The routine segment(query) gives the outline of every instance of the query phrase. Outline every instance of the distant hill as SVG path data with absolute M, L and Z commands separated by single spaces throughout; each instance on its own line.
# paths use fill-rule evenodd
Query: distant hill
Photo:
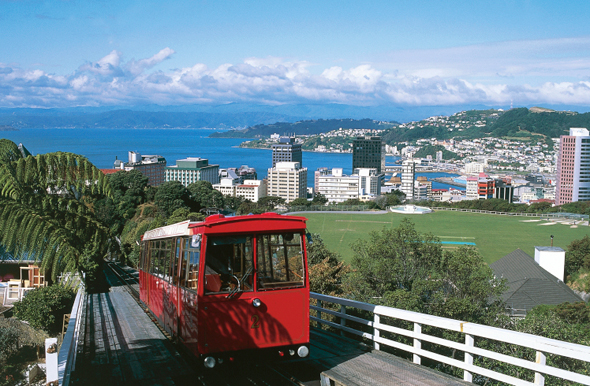
M 320 119 L 316 120 L 311 120 L 299 121 L 294 123 L 284 122 L 277 122 L 273 124 L 257 125 L 241 130 L 233 130 L 225 132 L 217 132 L 210 135 L 210 137 L 230 137 L 245 138 L 268 137 L 272 134 L 286 135 L 290 134 L 299 135 L 309 135 L 323 133 L 341 128 L 346 129 L 377 129 L 381 130 L 388 129 L 396 125 L 398 122 L 385 122 L 368 119 L 355 120 L 353 119 Z
M 541 134 L 551 138 L 557 138 L 561 135 L 568 134 L 571 127 L 583 127 L 590 128 L 590 113 L 579 114 L 574 112 L 566 112 L 554 111 L 546 109 L 532 108 L 530 110 L 526 108 L 516 108 L 506 112 L 495 121 L 488 129 L 490 134 L 495 137 L 510 136 L 525 136 L 529 133 Z
M 18 130 L 14 128 L 14 127 L 6 125 L 0 125 L 0 131 L 16 131 Z
M 426 120 L 415 122 L 409 127 L 400 126 L 391 129 L 382 136 L 386 143 L 412 142 L 424 138 L 436 138 L 440 140 L 455 138 L 456 139 L 465 139 L 487 137 L 530 137 L 534 135 L 538 136 L 540 140 L 547 142 L 551 138 L 557 138 L 561 135 L 568 134 L 571 127 L 581 127 L 590 128 L 590 113 L 581 114 L 569 111 L 557 111 L 538 107 L 528 108 L 517 108 L 506 111 L 490 110 L 473 110 L 450 116 L 446 126 L 430 120 Z M 476 124 L 478 120 L 480 124 Z

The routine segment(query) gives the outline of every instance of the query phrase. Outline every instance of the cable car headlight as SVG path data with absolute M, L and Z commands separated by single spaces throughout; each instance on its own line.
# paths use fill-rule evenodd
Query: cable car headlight
M 300 346 L 297 350 L 297 354 L 302 358 L 307 357 L 309 354 L 309 348 L 306 346 Z
M 252 300 L 252 305 L 257 308 L 261 306 L 261 304 L 262 304 L 260 299 L 258 298 L 256 298 Z
M 211 357 L 206 357 L 204 360 L 204 366 L 209 369 L 215 368 L 216 362 L 215 358 Z

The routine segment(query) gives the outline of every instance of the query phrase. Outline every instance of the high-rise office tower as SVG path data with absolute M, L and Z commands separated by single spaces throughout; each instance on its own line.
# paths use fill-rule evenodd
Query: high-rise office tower
M 281 137 L 278 143 L 272 145 L 272 167 L 275 167 L 278 162 L 298 162 L 301 168 L 302 166 L 302 155 L 301 144 L 295 144 L 295 137 Z
M 560 136 L 560 148 L 557 163 L 557 179 L 555 201 L 556 205 L 579 201 L 590 201 L 590 132 L 585 128 L 570 128 L 570 134 Z
M 379 137 L 364 136 L 366 137 L 357 137 L 353 142 L 353 160 L 352 169 L 363 168 L 372 168 L 377 169 L 377 173 L 380 174 L 385 171 L 385 145 Z

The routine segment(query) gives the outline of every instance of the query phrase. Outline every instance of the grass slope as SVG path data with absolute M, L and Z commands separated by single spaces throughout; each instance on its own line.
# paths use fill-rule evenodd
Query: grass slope
M 554 235 L 554 245 L 566 250 L 571 241 L 582 238 L 590 232 L 590 227 L 582 226 L 575 228 L 565 224 L 545 225 L 549 221 L 530 222 L 538 218 L 467 213 L 461 212 L 439 211 L 434 213 L 410 216 L 391 213 L 384 214 L 306 213 L 302 215 L 308 218 L 307 228 L 311 232 L 320 234 L 329 249 L 339 253 L 346 262 L 351 262 L 353 255 L 349 244 L 358 239 L 368 239 L 370 232 L 398 226 L 404 217 L 409 217 L 419 232 L 435 234 L 442 241 L 458 241 L 473 242 L 485 261 L 489 264 L 499 259 L 518 248 L 534 257 L 534 246 L 550 246 L 550 235 Z M 442 245 L 445 249 L 454 247 Z

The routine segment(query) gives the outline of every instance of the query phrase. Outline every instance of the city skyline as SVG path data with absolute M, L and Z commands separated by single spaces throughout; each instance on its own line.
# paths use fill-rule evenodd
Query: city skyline
M 177 1 L 170 3 L 126 1 L 114 3 L 92 2 L 0 1 L 0 32 L 6 38 L 0 57 L 0 108 L 23 107 L 119 106 L 248 103 L 268 105 L 314 103 L 319 104 L 337 103 L 359 106 L 400 106 L 404 107 L 480 105 L 494 107 L 543 105 L 579 107 L 578 111 L 590 111 L 590 30 L 584 18 L 590 9 L 590 4 L 516 1 L 497 2 L 492 5 L 455 0 L 448 2 L 423 1 L 410 3 L 377 1 L 366 3 L 321 1 L 286 4 L 266 1 L 252 2 L 197 2 Z

